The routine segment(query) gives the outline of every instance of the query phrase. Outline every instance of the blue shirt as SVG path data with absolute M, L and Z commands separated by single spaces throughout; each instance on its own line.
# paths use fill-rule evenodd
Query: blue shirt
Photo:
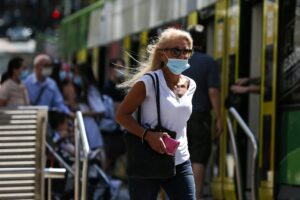
M 186 70 L 183 74 L 191 78 L 196 82 L 197 86 L 197 88 L 194 94 L 192 102 L 193 106 L 193 112 L 209 112 L 212 108 L 210 100 L 208 90 L 209 92 L 209 88 L 220 88 L 220 81 L 218 67 L 217 63 L 214 60 L 211 56 L 199 52 L 195 52 L 189 60 L 190 68 Z
M 50 78 L 46 77 L 44 81 L 42 82 L 38 81 L 35 74 L 33 72 L 32 74 L 28 76 L 26 80 L 25 79 L 24 84 L 27 88 L 31 104 L 33 104 L 36 100 L 39 94 L 43 87 L 45 87 L 44 91 L 43 91 L 39 100 L 35 105 L 42 105 L 47 106 L 51 109 L 57 109 L 65 113 L 70 113 L 70 111 L 68 107 L 64 104 L 64 101 L 55 81 Z

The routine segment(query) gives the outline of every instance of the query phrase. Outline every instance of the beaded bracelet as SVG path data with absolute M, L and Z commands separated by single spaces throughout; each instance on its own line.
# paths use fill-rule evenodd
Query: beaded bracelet
M 149 129 L 147 128 L 145 128 L 143 134 L 142 135 L 141 142 L 144 143 L 144 140 Z

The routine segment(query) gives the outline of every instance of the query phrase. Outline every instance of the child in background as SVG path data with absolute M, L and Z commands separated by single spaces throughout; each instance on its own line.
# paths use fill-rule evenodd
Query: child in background
M 74 136 L 72 130 L 70 130 L 69 125 L 69 120 L 68 116 L 64 113 L 55 111 L 50 111 L 49 113 L 49 117 L 50 125 L 52 129 L 52 140 L 56 147 L 56 149 L 57 153 L 61 155 L 69 164 L 72 164 L 74 160 L 75 152 L 75 147 L 72 141 Z

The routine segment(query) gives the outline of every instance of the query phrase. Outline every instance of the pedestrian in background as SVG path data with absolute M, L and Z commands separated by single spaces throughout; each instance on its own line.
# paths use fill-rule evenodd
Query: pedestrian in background
M 19 57 L 14 57 L 9 61 L 5 79 L 1 80 L 2 83 L 0 89 L 0 106 L 12 106 L 29 105 L 29 100 L 28 93 L 26 88 L 21 82 L 21 78 L 25 72 L 25 68 L 26 68 L 23 58 Z
M 118 105 L 122 102 L 125 96 L 125 91 L 120 88 L 117 87 L 117 85 L 124 81 L 125 73 L 125 63 L 123 59 L 121 58 L 114 58 L 109 61 L 109 79 L 105 84 L 103 88 L 103 93 L 109 96 L 114 100 L 116 108 L 117 110 Z
M 103 93 L 102 97 L 104 101 L 106 108 L 114 112 L 108 115 L 113 117 L 112 120 L 110 116 L 109 119 L 114 121 L 111 123 L 106 123 L 107 128 L 102 126 L 101 130 L 103 134 L 105 146 L 107 162 L 106 161 L 107 165 L 104 170 L 111 176 L 115 176 L 115 168 L 117 160 L 123 155 L 125 154 L 126 150 L 124 141 L 123 136 L 124 132 L 121 128 L 115 121 L 115 112 L 125 96 L 125 91 L 122 89 L 117 87 L 117 85 L 124 81 L 125 73 L 125 61 L 121 58 L 114 58 L 109 61 L 109 80 L 105 84 L 103 88 Z M 114 104 L 106 103 L 110 101 L 107 96 L 111 98 Z M 107 116 L 104 116 L 100 122 L 105 122 Z M 124 178 L 123 176 L 119 178 Z
M 28 76 L 24 83 L 27 88 L 31 105 L 42 105 L 47 106 L 51 109 L 56 109 L 69 115 L 74 116 L 74 114 L 70 112 L 69 108 L 64 104 L 64 100 L 60 91 L 57 85 L 53 79 L 49 77 L 52 71 L 52 64 L 51 60 L 49 56 L 45 54 L 38 54 L 34 59 L 34 72 Z
M 192 103 L 193 103 L 193 112 L 188 122 L 187 129 L 188 143 L 196 187 L 196 195 L 197 199 L 202 199 L 202 191 L 206 166 L 208 162 L 211 150 L 212 141 L 213 139 L 211 135 L 211 110 L 213 107 L 214 114 L 215 138 L 218 138 L 221 133 L 222 129 L 220 105 L 220 99 L 219 101 L 220 91 L 219 93 L 220 85 L 218 66 L 212 57 L 204 53 L 204 44 L 205 40 L 204 27 L 199 25 L 192 27 L 189 30 L 194 42 L 194 53 L 188 62 L 192 67 L 183 73 L 195 80 L 197 86 Z
M 103 150 L 104 144 L 102 134 L 99 126 L 99 122 L 103 116 L 105 112 L 105 106 L 102 100 L 100 91 L 97 88 L 97 82 L 93 73 L 91 66 L 86 63 L 83 63 L 78 66 L 80 74 L 82 80 L 80 100 L 79 107 L 83 115 L 84 124 L 86 129 L 87 136 L 90 147 L 93 150 Z
M 194 81 L 186 76 L 182 75 L 183 71 L 189 68 L 188 60 L 192 53 L 193 42 L 189 33 L 185 31 L 173 28 L 168 28 L 162 32 L 158 39 L 152 44 L 148 45 L 148 50 L 149 56 L 147 62 L 141 66 L 140 71 L 131 79 L 122 84 L 123 87 L 130 87 L 129 92 L 121 104 L 117 112 L 116 117 L 117 122 L 128 130 L 128 134 L 130 134 L 138 140 L 137 146 L 141 143 L 151 149 L 149 151 L 154 151 L 158 154 L 166 156 L 170 156 L 164 141 L 164 137 L 169 137 L 168 133 L 172 132 L 176 132 L 176 136 L 175 140 L 181 143 L 175 153 L 175 165 L 170 167 L 172 171 L 175 167 L 176 174 L 168 178 L 147 178 L 151 169 L 142 169 L 138 168 L 128 171 L 129 192 L 131 200 L 156 200 L 161 186 L 171 199 L 195 200 L 195 186 L 187 143 L 186 130 L 186 123 L 190 116 L 192 109 L 192 99 L 196 86 Z M 156 110 L 160 109 L 160 117 L 161 124 L 165 129 L 172 130 L 168 132 L 163 131 L 153 131 L 158 124 L 159 119 Z M 137 109 L 141 105 L 141 110 L 140 114 L 141 118 L 140 124 L 132 115 Z M 135 157 L 142 163 L 151 157 Z M 153 77 L 157 77 L 158 81 L 154 85 L 154 82 L 146 73 Z M 162 163 L 158 162 L 153 164 L 159 167 L 158 171 L 162 169 Z M 159 100 L 155 101 L 158 90 L 154 90 L 158 85 L 159 91 Z M 135 171 L 139 171 L 144 174 L 136 176 Z M 161 107 L 155 107 L 159 101 Z M 128 157 L 130 156 L 128 151 Z

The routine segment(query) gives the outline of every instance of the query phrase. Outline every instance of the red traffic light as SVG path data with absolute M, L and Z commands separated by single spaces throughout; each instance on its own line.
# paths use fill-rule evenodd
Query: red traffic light
M 55 8 L 52 13 L 52 18 L 55 19 L 59 19 L 61 15 L 59 10 L 56 8 Z

